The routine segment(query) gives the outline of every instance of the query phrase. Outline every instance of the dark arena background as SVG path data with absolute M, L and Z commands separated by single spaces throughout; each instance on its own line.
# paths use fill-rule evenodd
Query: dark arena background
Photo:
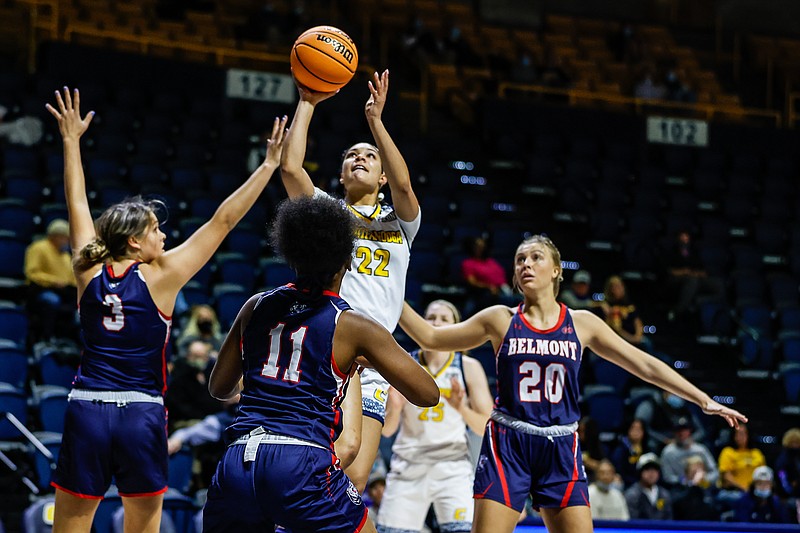
M 60 445 L 66 397 L 80 358 L 80 339 L 74 324 L 74 307 L 63 310 L 53 335 L 43 335 L 37 308 L 30 304 L 24 264 L 27 245 L 43 236 L 51 221 L 67 217 L 63 183 L 63 156 L 57 125 L 44 107 L 63 86 L 80 88 L 82 109 L 97 114 L 81 145 L 89 195 L 94 214 L 135 193 L 162 198 L 168 207 L 166 248 L 181 244 L 261 162 L 274 116 L 292 115 L 298 96 L 288 68 L 293 39 L 309 27 L 325 24 L 343 28 L 356 42 L 360 59 L 358 73 L 337 95 L 318 106 L 304 165 L 318 187 L 337 193 L 342 147 L 371 136 L 363 112 L 372 72 L 390 68 L 391 88 L 384 118 L 407 163 L 422 210 L 422 227 L 413 244 L 405 297 L 417 310 L 441 297 L 464 309 L 475 295 L 460 272 L 470 238 L 483 237 L 510 279 L 515 249 L 526 235 L 545 233 L 560 247 L 566 290 L 579 270 L 589 272 L 590 303 L 602 309 L 607 278 L 618 275 L 642 324 L 639 346 L 663 360 L 718 401 L 748 415 L 751 447 L 759 449 L 774 473 L 773 493 L 779 497 L 786 525 L 740 522 L 735 496 L 713 482 L 699 485 L 699 498 L 682 479 L 673 486 L 673 520 L 596 521 L 597 531 L 795 531 L 800 511 L 800 429 L 800 389 L 800 137 L 797 132 L 800 91 L 800 4 L 786 0 L 225 0 L 0 0 L 0 413 L 0 517 L 4 531 L 50 531 L 53 489 L 48 485 Z M 225 332 L 250 294 L 291 281 L 293 272 L 276 258 L 265 236 L 276 207 L 286 195 L 278 175 L 205 268 L 183 289 L 184 313 L 175 312 L 173 342 L 189 322 L 191 306 L 209 304 Z M 642 404 L 663 405 L 661 392 L 586 351 L 582 367 L 583 414 L 591 418 L 597 434 L 596 458 L 612 456 Z M 200 532 L 197 518 L 219 450 L 213 443 L 196 449 L 185 446 L 172 456 L 162 531 Z M 714 291 L 697 290 L 685 301 L 673 267 L 681 234 L 688 240 L 698 279 L 715 281 Z M 733 436 L 721 419 L 692 411 L 697 437 L 716 461 Z M 120 531 L 120 497 L 111 491 L 101 505 L 94 523 L 97 533 Z M 494 353 L 488 344 L 471 352 L 483 365 L 494 392 Z M 542 522 L 530 508 L 517 531 L 543 531 Z M 394 336 L 409 350 L 415 344 L 398 328 Z M 388 465 L 391 442 L 385 441 L 381 452 Z

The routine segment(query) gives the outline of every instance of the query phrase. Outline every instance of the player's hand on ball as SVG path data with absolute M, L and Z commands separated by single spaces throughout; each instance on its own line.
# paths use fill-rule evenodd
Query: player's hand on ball
M 326 93 L 324 92 L 314 91 L 301 84 L 297 79 L 293 77 L 301 100 L 308 102 L 315 106 L 320 102 L 332 97 L 338 93 L 339 89 L 335 91 Z

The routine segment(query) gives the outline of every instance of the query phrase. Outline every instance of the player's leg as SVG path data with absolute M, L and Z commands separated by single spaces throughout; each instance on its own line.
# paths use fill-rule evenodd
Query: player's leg
M 451 533 L 471 531 L 474 513 L 473 487 L 473 474 L 472 465 L 469 459 L 457 461 L 444 461 L 429 466 L 428 476 L 430 480 L 434 510 L 441 529 Z
M 472 528 L 472 533 L 510 533 L 514 531 L 521 513 L 496 501 L 485 499 L 475 499 L 475 513 Z
M 541 508 L 540 512 L 549 533 L 591 533 L 593 529 L 591 513 L 589 507 L 584 505 L 560 508 Z
M 102 498 L 95 498 L 91 499 L 78 497 L 60 489 L 56 489 L 55 500 L 55 512 L 52 532 L 57 533 L 75 533 L 90 532 L 94 517 L 96 511 Z
M 431 503 L 430 478 L 427 474 L 431 465 L 421 464 L 411 464 L 394 456 L 392 460 L 392 467 L 386 478 L 386 485 L 375 526 L 379 532 L 388 531 L 395 533 L 414 533 L 422 530 Z
M 361 444 L 362 426 L 362 407 L 361 384 L 360 376 L 356 373 L 351 379 L 347 392 L 341 406 L 343 418 L 342 423 L 342 429 L 339 436 L 335 442 L 335 451 L 341 467 L 347 469 L 354 461 L 358 453 Z
M 378 420 L 370 416 L 364 415 L 362 419 L 361 444 L 355 459 L 345 471 L 360 492 L 364 491 L 373 465 L 378 452 L 383 424 Z
M 160 527 L 162 506 L 163 502 L 163 493 L 154 496 L 132 497 L 122 497 L 122 502 L 124 510 L 124 533 L 158 533 Z
M 361 445 L 354 461 L 345 471 L 360 493 L 364 491 L 378 451 L 385 414 L 388 384 L 374 369 L 365 369 L 361 376 L 362 406 L 362 414 Z

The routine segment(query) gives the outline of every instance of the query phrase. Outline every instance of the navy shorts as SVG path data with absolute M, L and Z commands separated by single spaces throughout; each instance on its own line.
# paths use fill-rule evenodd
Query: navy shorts
M 82 400 L 70 400 L 65 414 L 65 426 L 57 467 L 52 483 L 54 487 L 78 497 L 97 499 L 102 498 L 112 482 L 113 477 L 121 496 L 130 497 L 159 495 L 167 490 L 168 462 L 166 420 L 166 411 L 162 404 L 143 402 L 132 402 L 120 408 L 114 403 L 105 403 Z
M 207 495 L 207 499 L 203 512 L 203 531 L 207 533 L 254 531 L 272 531 L 276 523 L 293 533 L 332 532 L 359 532 L 367 521 L 367 509 L 354 485 L 340 468 L 332 466 L 338 461 L 330 451 L 313 446 L 286 444 L 262 443 L 259 447 L 254 461 L 244 462 L 245 444 L 234 444 L 228 448 L 218 466 Z
M 523 510 L 527 496 L 531 495 L 534 508 L 558 508 L 589 505 L 587 481 L 581 457 L 577 433 L 559 437 L 546 437 L 523 433 L 490 420 L 485 432 L 477 465 L 473 490 L 475 499 L 487 499 L 498 502 L 517 511 Z

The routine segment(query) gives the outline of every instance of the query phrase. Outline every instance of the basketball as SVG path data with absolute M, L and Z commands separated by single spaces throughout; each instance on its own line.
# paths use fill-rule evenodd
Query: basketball
M 310 29 L 301 34 L 294 43 L 290 57 L 290 61 L 293 73 L 297 81 L 304 86 L 314 91 L 323 92 L 333 92 L 347 84 L 355 73 L 358 63 L 358 53 L 354 42 L 346 33 L 334 27 L 328 26 L 318 26 Z

